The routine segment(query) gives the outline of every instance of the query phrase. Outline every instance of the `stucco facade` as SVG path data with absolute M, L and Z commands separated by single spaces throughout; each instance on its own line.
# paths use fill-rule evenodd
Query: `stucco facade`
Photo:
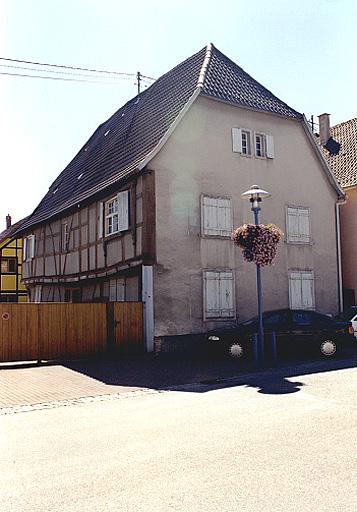
M 262 223 L 273 222 L 286 232 L 286 207 L 291 206 L 302 206 L 310 209 L 311 243 L 287 243 L 286 238 L 280 245 L 274 265 L 263 269 L 263 301 L 265 310 L 289 306 L 289 292 L 288 273 L 293 270 L 308 270 L 313 272 L 315 292 L 315 310 L 326 313 L 336 313 L 338 309 L 338 287 L 335 206 L 337 195 L 322 168 L 316 152 L 303 129 L 301 122 L 233 106 L 199 96 L 161 151 L 149 164 L 155 172 L 156 190 L 156 220 L 157 262 L 154 276 L 155 336 L 202 332 L 220 325 L 243 320 L 256 313 L 255 265 L 244 262 L 240 251 L 230 239 L 203 237 L 201 227 L 201 194 L 231 198 L 233 207 L 233 226 L 237 227 L 244 223 L 253 222 L 249 204 L 239 196 L 255 182 L 273 195 L 263 202 L 261 216 Z M 236 318 L 226 319 L 203 321 L 203 271 L 211 269 L 232 269 L 234 274 Z M 232 152 L 232 127 L 238 127 L 274 136 L 275 157 L 271 159 L 250 157 Z
M 272 194 L 262 205 L 261 222 L 277 224 L 286 234 L 280 245 L 274 265 L 262 269 L 264 310 L 283 307 L 305 308 L 333 314 L 337 312 L 340 288 L 335 204 L 345 196 L 330 171 L 303 116 L 276 97 L 212 45 L 208 45 L 158 79 L 152 86 L 128 102 L 99 127 L 50 187 L 46 195 L 20 230 L 27 240 L 24 265 L 24 280 L 31 292 L 31 300 L 52 301 L 106 301 L 143 300 L 147 350 L 152 351 L 154 338 L 202 333 L 219 326 L 229 326 L 256 314 L 256 277 L 254 264 L 244 262 L 240 251 L 231 240 L 233 228 L 254 221 L 249 202 L 242 200 L 241 194 L 255 183 Z
M 357 217 L 357 186 L 346 188 L 347 200 L 346 204 L 341 207 L 340 217 L 341 219 L 341 244 L 342 256 L 343 284 L 346 296 L 349 290 L 348 297 L 345 298 L 348 306 L 348 299 L 355 304 L 357 297 L 357 234 L 357 225 L 356 221 Z

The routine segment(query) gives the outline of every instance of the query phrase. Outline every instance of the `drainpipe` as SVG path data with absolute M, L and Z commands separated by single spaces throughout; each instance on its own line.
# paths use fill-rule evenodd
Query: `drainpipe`
M 335 203 L 336 209 L 336 232 L 337 252 L 337 256 L 338 278 L 338 283 L 339 305 L 339 312 L 343 312 L 343 294 L 342 271 L 341 248 L 340 218 L 340 206 L 346 204 L 346 199 L 340 199 Z

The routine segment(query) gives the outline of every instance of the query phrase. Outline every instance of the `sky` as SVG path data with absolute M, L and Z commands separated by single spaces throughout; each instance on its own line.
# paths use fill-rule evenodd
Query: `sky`
M 329 112 L 332 126 L 357 116 L 356 88 L 357 78 L 357 40 L 356 36 L 357 4 L 356 0 L 269 0 L 219 0 L 137 0 L 132 2 L 116 0 L 0 0 L 0 58 L 106 70 L 134 74 L 138 71 L 147 76 L 157 78 L 211 42 L 221 51 L 282 100 L 308 117 Z M 98 126 L 136 94 L 135 76 L 104 83 L 76 82 L 8 76 L 1 73 L 13 72 L 25 74 L 29 71 L 6 67 L 10 65 L 27 66 L 0 59 L 0 230 L 5 229 L 5 216 L 10 213 L 13 223 L 32 213 L 54 180 L 72 159 Z

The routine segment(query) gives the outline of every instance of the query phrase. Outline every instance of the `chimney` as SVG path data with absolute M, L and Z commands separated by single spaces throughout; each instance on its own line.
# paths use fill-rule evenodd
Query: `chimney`
M 6 229 L 9 229 L 11 225 L 12 221 L 12 219 L 10 215 L 8 214 L 6 217 Z
M 320 144 L 324 147 L 330 137 L 330 114 L 325 113 L 318 116 L 319 120 L 319 130 Z

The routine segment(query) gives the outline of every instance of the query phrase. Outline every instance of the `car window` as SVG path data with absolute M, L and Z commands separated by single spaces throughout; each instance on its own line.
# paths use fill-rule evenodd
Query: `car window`
M 267 326 L 272 326 L 281 324 L 284 320 L 285 321 L 284 315 L 283 315 L 280 313 L 276 313 L 264 319 L 264 325 Z
M 313 323 L 312 318 L 312 316 L 310 312 L 306 311 L 303 312 L 299 311 L 300 312 L 293 312 L 293 322 L 298 325 L 301 326 L 305 326 L 310 325 Z

